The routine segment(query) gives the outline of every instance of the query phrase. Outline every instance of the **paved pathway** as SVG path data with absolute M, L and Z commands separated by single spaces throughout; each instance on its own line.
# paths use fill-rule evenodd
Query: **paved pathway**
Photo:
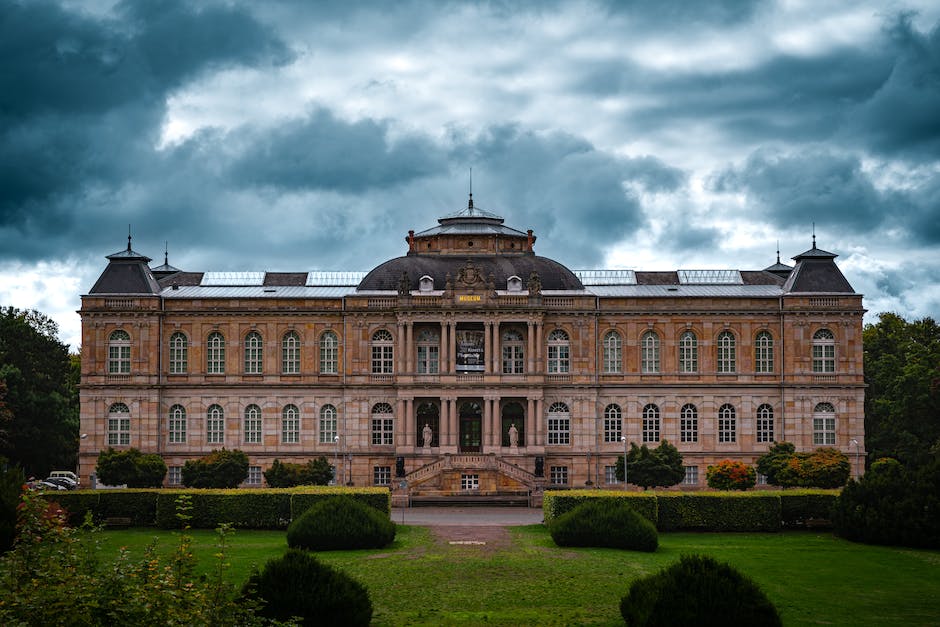
M 391 517 L 394 523 L 418 526 L 439 527 L 508 526 L 537 524 L 543 522 L 543 513 L 541 508 L 506 507 L 413 507 L 409 508 L 393 508 Z

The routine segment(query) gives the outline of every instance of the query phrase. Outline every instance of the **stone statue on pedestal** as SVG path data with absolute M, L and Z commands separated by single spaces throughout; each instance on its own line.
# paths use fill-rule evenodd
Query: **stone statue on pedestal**
M 519 435 L 518 430 L 513 422 L 512 422 L 508 431 L 510 446 L 514 448 L 518 447 L 518 443 Z
M 422 431 L 422 435 L 423 445 L 424 448 L 430 448 L 433 436 L 433 432 L 429 424 L 426 423 Z

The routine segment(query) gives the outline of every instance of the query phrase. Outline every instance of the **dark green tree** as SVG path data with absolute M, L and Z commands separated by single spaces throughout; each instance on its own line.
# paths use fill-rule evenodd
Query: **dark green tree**
M 247 478 L 249 463 L 248 456 L 240 450 L 229 450 L 223 449 L 215 450 L 200 459 L 186 461 L 181 471 L 181 479 L 184 486 L 198 488 L 235 488 Z
M 869 458 L 894 457 L 906 463 L 920 464 L 929 462 L 932 458 L 931 449 L 940 449 L 940 326 L 930 317 L 909 322 L 894 313 L 881 313 L 877 323 L 867 325 L 863 331 L 865 380 L 868 385 L 865 406 L 865 435 Z
M 78 408 L 77 379 L 67 347 L 58 340 L 56 323 L 40 312 L 1 307 L 0 313 L 0 401 L 8 412 L 7 419 L 0 427 L 4 431 L 0 440 L 0 455 L 21 466 L 28 475 L 43 476 L 56 469 L 75 469 L 77 460 L 78 438 Z
M 631 443 L 631 449 L 627 455 L 627 480 L 632 484 L 641 486 L 645 490 L 651 487 L 666 487 L 678 484 L 683 480 L 685 473 L 682 457 L 677 448 L 664 439 L 656 449 L 649 449 L 645 444 L 639 448 L 635 443 Z M 617 477 L 620 481 L 624 481 L 623 466 L 623 456 L 619 456 L 616 471 Z
M 156 454 L 144 454 L 136 448 L 120 451 L 110 448 L 99 453 L 96 469 L 98 480 L 107 485 L 126 485 L 133 488 L 160 487 L 167 472 L 167 467 L 162 457 Z
M 25 480 L 22 470 L 18 467 L 8 465 L 6 459 L 0 458 L 0 553 L 4 553 L 13 546 L 16 531 L 17 509 Z
M 333 477 L 332 468 L 325 457 L 321 456 L 304 464 L 288 463 L 283 463 L 279 459 L 275 459 L 270 469 L 264 472 L 265 479 L 269 487 L 292 487 L 300 485 L 327 485 Z

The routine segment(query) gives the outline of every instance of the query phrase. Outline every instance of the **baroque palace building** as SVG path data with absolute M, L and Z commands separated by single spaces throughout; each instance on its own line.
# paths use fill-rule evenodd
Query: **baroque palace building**
M 186 272 L 165 264 L 150 269 L 149 258 L 128 248 L 107 257 L 109 263 L 82 302 L 81 476 L 90 477 L 101 449 L 131 447 L 163 456 L 169 468 L 167 485 L 179 484 L 182 464 L 221 447 L 243 450 L 251 458 L 247 486 L 262 486 L 264 472 L 275 459 L 300 463 L 323 455 L 333 464 L 341 481 L 355 485 L 407 486 L 412 495 L 439 496 L 537 493 L 547 486 L 614 486 L 616 460 L 628 443 L 655 445 L 667 439 L 681 450 L 686 468 L 685 487 L 704 486 L 706 466 L 726 458 L 752 462 L 775 441 L 792 441 L 800 451 L 830 445 L 848 453 L 857 474 L 864 455 L 862 302 L 835 264 L 835 255 L 815 247 L 795 257 L 795 267 L 777 263 L 763 270 L 577 271 L 534 253 L 535 234 L 506 227 L 502 218 L 473 206 L 472 195 L 467 209 L 440 219 L 437 227 L 407 234 L 407 253 L 367 272 Z

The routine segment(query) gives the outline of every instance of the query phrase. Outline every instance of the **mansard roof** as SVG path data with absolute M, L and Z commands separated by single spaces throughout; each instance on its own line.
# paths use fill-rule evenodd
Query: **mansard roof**
M 790 293 L 856 293 L 833 260 L 839 255 L 817 248 L 814 235 L 812 248 L 792 258 L 798 262 L 790 274 L 784 287 L 784 291 Z
M 151 259 L 132 250 L 131 243 L 131 236 L 129 235 L 126 249 L 107 256 L 109 263 L 89 292 L 91 294 L 157 294 L 161 293 L 161 288 L 148 265 Z

